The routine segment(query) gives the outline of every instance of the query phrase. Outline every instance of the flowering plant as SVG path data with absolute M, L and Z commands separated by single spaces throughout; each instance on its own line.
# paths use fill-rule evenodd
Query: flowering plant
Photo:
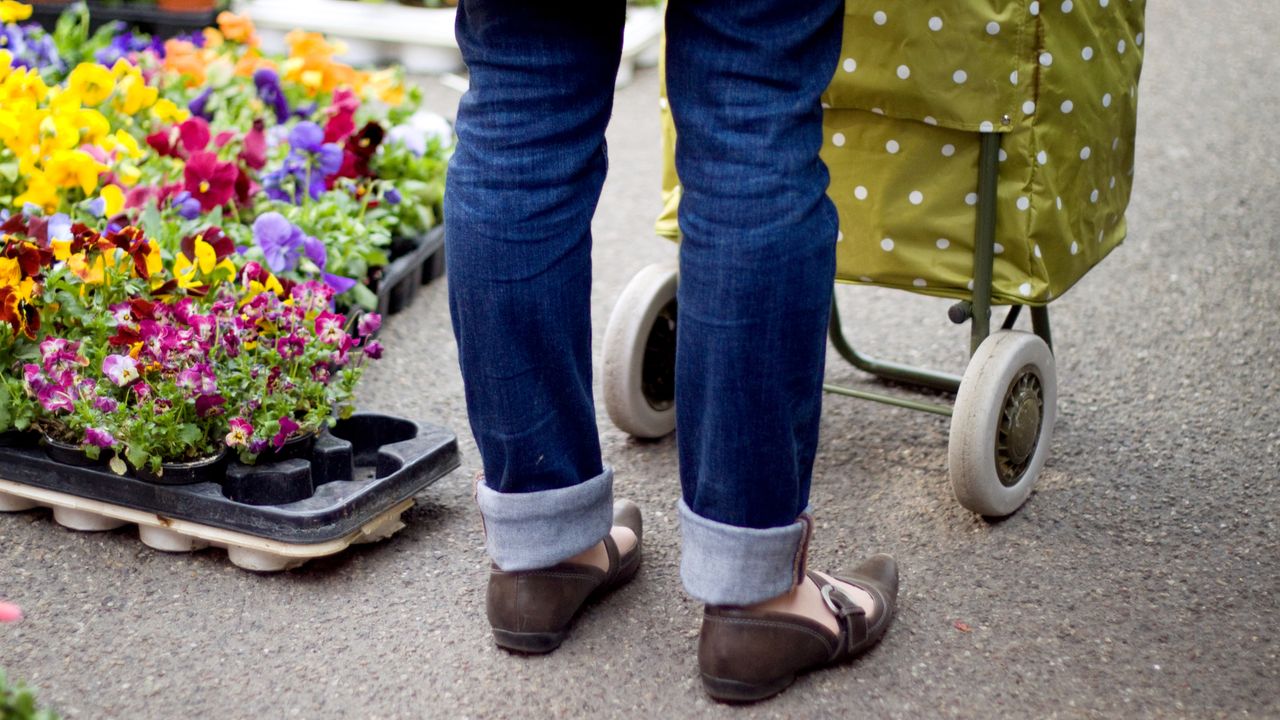
M 21 382 L 37 427 L 55 439 L 80 446 L 93 459 L 109 453 L 112 469 L 123 474 L 129 465 L 158 475 L 164 463 L 190 461 L 215 456 L 229 447 L 247 463 L 296 434 L 317 431 L 351 412 L 350 402 L 365 361 L 381 356 L 381 346 L 369 338 L 379 323 L 377 316 L 366 316 L 351 335 L 344 317 L 328 310 L 334 291 L 322 283 L 285 283 L 254 262 L 237 271 L 229 259 L 234 250 L 220 229 L 211 227 L 185 239 L 171 267 L 163 262 L 157 246 L 135 226 L 101 234 L 81 223 L 70 227 L 71 240 L 42 238 L 39 220 L 16 215 L 5 224 L 9 247 L 19 246 L 43 269 L 40 304 L 44 309 L 47 334 L 21 369 Z

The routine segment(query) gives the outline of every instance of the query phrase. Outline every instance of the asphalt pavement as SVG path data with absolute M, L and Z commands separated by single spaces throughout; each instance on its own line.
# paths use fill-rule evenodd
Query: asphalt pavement
M 638 500 L 646 512 L 646 562 L 635 582 L 586 614 L 562 649 L 545 658 L 514 657 L 493 647 L 482 610 L 487 566 L 470 485 L 480 466 L 467 423 L 443 280 L 424 288 L 413 307 L 385 324 L 386 357 L 362 385 L 363 406 L 446 424 L 459 434 L 463 467 L 423 493 L 399 536 L 282 574 L 256 575 L 233 568 L 219 550 L 171 556 L 141 546 L 133 529 L 85 535 L 61 529 L 42 510 L 0 517 L 0 591 L 26 608 L 25 622 L 0 628 L 0 665 L 40 688 L 42 699 L 69 718 L 762 717 L 1005 718 L 1280 717 L 1280 573 L 1277 480 L 1280 475 L 1280 78 L 1280 4 L 1270 1 L 1152 0 L 1149 4 L 1135 185 L 1127 242 L 1053 306 L 1061 414 L 1048 467 L 1024 509 L 1000 523 L 983 520 L 958 507 L 946 480 L 947 420 L 839 397 L 826 398 L 812 497 L 818 524 L 810 561 L 817 567 L 847 566 L 877 550 L 896 554 L 903 573 L 900 617 L 881 646 L 850 666 L 814 673 L 774 700 L 736 710 L 709 702 L 698 682 L 695 653 L 701 607 L 683 595 L 678 580 L 677 473 L 674 441 L 631 441 L 599 413 L 605 457 L 617 470 L 617 494 Z M 652 235 L 660 177 L 655 71 L 644 70 L 619 93 L 609 137 L 612 169 L 595 221 L 596 283 L 593 298 L 596 357 L 612 305 L 633 273 L 650 262 L 671 260 L 675 249 Z M 965 358 L 966 332 L 945 320 L 946 302 L 882 290 L 840 289 L 839 299 L 855 340 L 879 354 L 961 371 Z M 829 380 L 877 388 L 831 354 Z M 429 81 L 428 94 L 443 114 L 453 114 L 457 93 Z

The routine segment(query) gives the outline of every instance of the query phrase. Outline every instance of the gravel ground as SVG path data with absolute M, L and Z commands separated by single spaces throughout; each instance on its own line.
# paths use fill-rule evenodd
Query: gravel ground
M 647 511 L 646 564 L 637 581 L 583 617 L 563 649 L 545 658 L 516 658 L 493 648 L 482 611 L 486 563 L 468 486 L 480 464 L 468 433 L 443 281 L 426 287 L 411 310 L 386 324 L 387 357 L 364 385 L 365 406 L 437 421 L 459 433 L 463 468 L 423 493 L 399 536 L 288 573 L 260 576 L 233 569 L 219 550 L 173 556 L 147 550 L 129 529 L 90 535 L 63 531 L 42 510 L 0 517 L 0 589 L 27 609 L 27 621 L 0 629 L 0 664 L 41 688 L 43 699 L 70 718 L 349 718 L 607 716 L 783 717 L 846 714 L 874 717 L 1280 717 L 1279 584 L 1276 482 L 1280 460 L 1279 202 L 1280 184 L 1280 61 L 1275 51 L 1280 5 L 1270 1 L 1152 0 L 1149 11 L 1137 178 L 1127 243 L 1053 307 L 1060 380 L 1060 418 L 1051 459 L 1037 491 L 1019 514 L 989 523 L 959 508 L 946 482 L 946 420 L 836 397 L 827 398 L 813 492 L 819 527 L 811 560 L 817 567 L 847 566 L 871 551 L 892 551 L 904 568 L 901 616 L 881 647 L 850 667 L 811 674 L 774 701 L 736 711 L 709 703 L 697 682 L 695 648 L 700 608 L 679 589 L 675 444 L 631 441 L 600 416 L 606 458 L 618 469 L 618 493 L 639 500 Z M 619 94 L 609 143 L 614 166 L 596 220 L 595 348 L 614 302 L 634 271 L 675 251 L 650 233 L 659 182 L 655 74 L 646 70 Z M 962 369 L 966 336 L 943 319 L 946 303 L 888 291 L 842 289 L 839 296 L 854 337 L 885 356 Z M 832 355 L 830 380 L 873 387 Z M 428 93 L 449 113 L 458 96 L 433 84 Z

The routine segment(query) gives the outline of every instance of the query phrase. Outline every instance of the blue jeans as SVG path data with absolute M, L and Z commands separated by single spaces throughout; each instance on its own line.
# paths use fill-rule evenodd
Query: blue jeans
M 747 604 L 783 594 L 802 576 L 809 524 L 805 514 L 818 432 L 827 324 L 835 269 L 836 212 L 825 193 L 830 178 L 818 155 L 822 142 L 820 96 L 835 69 L 840 45 L 841 0 L 724 0 L 716 2 L 670 0 L 666 20 L 669 99 L 678 134 L 676 165 L 683 185 L 676 384 L 683 546 L 682 579 L 693 597 L 712 604 Z M 458 146 L 450 165 L 445 208 L 450 303 L 472 428 L 483 460 L 484 480 L 476 487 L 490 555 L 506 571 L 553 565 L 596 544 L 611 528 L 612 471 L 602 462 L 593 397 L 590 326 L 591 222 L 607 169 L 606 131 L 622 44 L 623 0 L 462 0 L 455 30 L 472 81 L 458 111 Z

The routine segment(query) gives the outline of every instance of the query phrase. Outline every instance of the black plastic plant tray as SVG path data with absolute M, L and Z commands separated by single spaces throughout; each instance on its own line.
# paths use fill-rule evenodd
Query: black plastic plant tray
M 359 413 L 318 437 L 310 458 L 289 460 L 251 467 L 231 463 L 220 482 L 204 482 L 188 485 L 160 485 L 113 473 L 106 468 L 76 467 L 52 461 L 40 447 L 0 447 L 0 478 L 27 485 L 281 542 L 299 544 L 321 543 L 347 536 L 390 508 L 416 494 L 459 466 L 456 437 L 445 428 L 381 414 Z M 305 479 L 315 484 L 314 493 L 294 502 L 256 505 L 231 499 L 227 493 L 236 475 L 260 494 L 252 501 L 261 502 L 270 491 L 262 489 L 284 478 Z
M 378 299 L 377 312 L 385 316 L 398 313 L 410 306 L 419 288 L 443 273 L 444 229 L 442 225 L 432 229 L 409 251 L 399 256 L 386 266 L 380 279 L 376 293 Z
M 154 5 L 143 4 L 110 5 L 88 2 L 91 32 L 108 23 L 120 21 L 151 35 L 167 38 L 183 33 L 201 30 L 206 27 L 215 25 L 217 15 L 221 8 L 208 11 L 180 12 L 162 10 Z M 33 3 L 32 19 L 51 33 L 60 16 L 71 3 Z

